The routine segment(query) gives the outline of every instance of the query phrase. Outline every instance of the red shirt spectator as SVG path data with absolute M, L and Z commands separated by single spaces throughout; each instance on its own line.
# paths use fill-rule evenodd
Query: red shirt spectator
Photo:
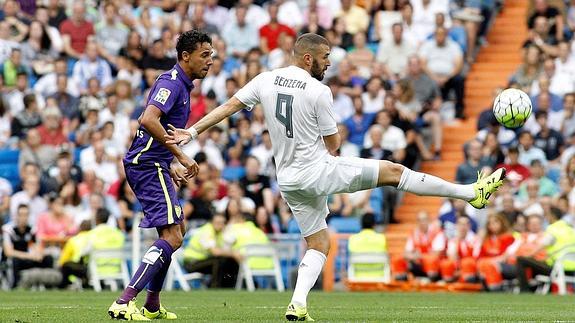
M 59 29 L 64 41 L 64 49 L 67 55 L 78 58 L 83 54 L 89 37 L 94 35 L 94 31 L 93 24 L 85 19 L 85 5 L 81 2 L 75 2 L 73 8 L 71 17 L 62 22 Z
M 523 165 L 518 162 L 519 152 L 517 147 L 511 147 L 508 151 L 508 162 L 504 164 L 497 165 L 495 169 L 502 167 L 506 169 L 506 178 L 511 184 L 514 189 L 518 189 L 520 185 L 523 181 L 531 176 L 530 169 Z
M 260 38 L 260 44 L 263 51 L 267 53 L 278 47 L 278 41 L 280 34 L 285 33 L 295 38 L 296 36 L 295 31 L 288 26 L 279 23 L 277 19 L 278 6 L 275 4 L 270 4 L 269 7 L 270 22 L 260 28 L 259 32 Z

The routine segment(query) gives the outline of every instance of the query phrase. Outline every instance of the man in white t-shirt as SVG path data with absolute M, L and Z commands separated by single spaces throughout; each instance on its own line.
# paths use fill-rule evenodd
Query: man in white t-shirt
M 464 199 L 478 208 L 484 208 L 489 197 L 502 183 L 505 173 L 501 168 L 488 177 L 481 176 L 474 185 L 461 185 L 450 183 L 434 176 L 413 171 L 399 164 L 386 161 L 348 157 L 335 157 L 341 141 L 332 109 L 333 99 L 330 89 L 321 83 L 329 63 L 330 47 L 328 41 L 319 35 L 308 33 L 299 37 L 294 48 L 294 65 L 262 73 L 253 79 L 224 104 L 216 108 L 189 129 L 177 129 L 171 126 L 166 139 L 168 144 L 185 144 L 215 124 L 244 108 L 249 110 L 256 104 L 261 103 L 265 115 L 266 125 L 270 133 L 277 172 L 278 183 L 282 196 L 290 207 L 297 221 L 308 248 L 299 267 L 295 291 L 286 313 L 287 320 L 310 320 L 306 306 L 307 295 L 319 276 L 329 250 L 329 237 L 325 219 L 328 214 L 327 199 L 329 194 L 348 193 L 388 185 L 420 195 L 433 195 Z

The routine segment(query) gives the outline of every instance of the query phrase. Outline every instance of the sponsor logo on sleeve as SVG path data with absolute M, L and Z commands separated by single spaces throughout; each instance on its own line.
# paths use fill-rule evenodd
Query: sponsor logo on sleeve
M 165 104 L 167 101 L 172 91 L 166 88 L 160 88 L 155 96 L 153 100 L 162 104 Z

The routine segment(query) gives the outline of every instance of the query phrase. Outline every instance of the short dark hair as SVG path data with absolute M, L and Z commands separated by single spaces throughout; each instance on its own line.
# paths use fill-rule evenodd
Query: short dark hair
M 19 204 L 17 208 L 17 212 L 18 211 L 21 209 L 27 209 L 29 210 L 30 208 L 28 204 L 22 203 L 23 204 Z
M 36 102 L 36 96 L 33 94 L 28 94 L 24 96 L 23 101 L 25 108 L 31 107 L 30 106 L 31 104 Z
M 563 215 L 563 213 L 559 208 L 555 207 L 551 207 L 550 209 L 550 213 L 549 214 L 551 215 L 557 220 L 561 219 Z
M 538 119 L 541 117 L 546 117 L 547 119 L 548 115 L 547 111 L 540 110 L 535 113 L 535 118 Z
M 103 208 L 97 208 L 95 216 L 96 224 L 100 224 L 105 223 L 107 222 L 110 215 L 110 213 L 107 209 Z
M 310 52 L 311 54 L 315 54 L 319 46 L 322 45 L 330 46 L 328 40 L 322 36 L 312 33 L 307 33 L 302 35 L 296 40 L 294 48 L 294 52 L 296 56 L 303 56 L 306 52 Z
M 181 34 L 178 38 L 176 46 L 178 60 L 182 59 L 182 55 L 184 51 L 190 53 L 196 50 L 201 43 L 207 43 L 212 44 L 212 39 L 208 34 L 192 29 Z
M 374 228 L 375 224 L 375 215 L 372 213 L 365 213 L 362 217 L 361 221 L 362 227 L 362 229 L 370 229 Z

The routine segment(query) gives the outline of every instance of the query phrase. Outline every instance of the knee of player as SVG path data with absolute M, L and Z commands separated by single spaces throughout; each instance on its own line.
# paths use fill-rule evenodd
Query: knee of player
M 404 169 L 404 168 L 405 167 L 398 163 L 394 163 L 389 161 L 383 160 L 384 161 L 380 161 L 380 169 L 379 174 L 380 172 L 380 178 L 382 174 L 383 174 L 385 178 L 384 184 L 399 182 L 399 178 L 400 179 Z

